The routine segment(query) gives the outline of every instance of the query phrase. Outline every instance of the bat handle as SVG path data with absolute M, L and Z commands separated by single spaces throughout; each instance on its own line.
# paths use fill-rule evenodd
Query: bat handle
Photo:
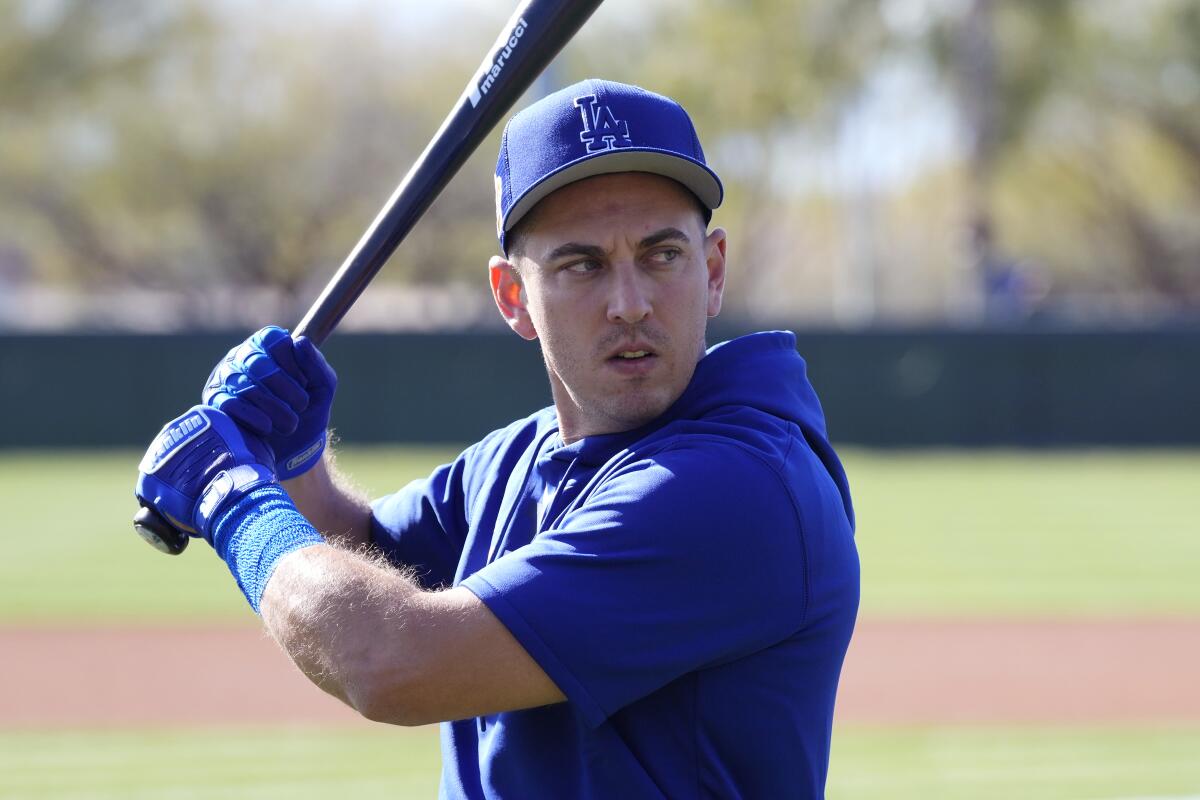
M 151 507 L 143 506 L 135 515 L 133 519 L 133 526 L 138 535 L 156 549 L 166 554 L 175 555 L 181 554 L 187 547 L 189 537 L 171 525 Z

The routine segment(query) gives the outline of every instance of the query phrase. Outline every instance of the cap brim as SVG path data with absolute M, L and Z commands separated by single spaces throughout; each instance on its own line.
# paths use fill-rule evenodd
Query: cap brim
M 690 190 L 710 210 L 719 207 L 723 197 L 723 188 L 715 173 L 704 164 L 666 151 L 644 148 L 620 148 L 594 154 L 570 163 L 544 177 L 515 202 L 504 219 L 503 229 L 506 234 L 540 201 L 558 189 L 582 179 L 604 174 L 627 172 L 645 172 L 671 178 Z

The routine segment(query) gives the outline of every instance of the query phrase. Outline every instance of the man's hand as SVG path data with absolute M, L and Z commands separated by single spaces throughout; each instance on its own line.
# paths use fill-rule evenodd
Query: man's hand
M 281 328 L 270 326 L 260 330 L 229 352 L 212 371 L 202 392 L 202 402 L 224 412 L 253 433 L 263 437 L 273 453 L 280 480 L 287 480 L 303 474 L 319 461 L 326 444 L 326 436 L 337 379 L 335 373 L 308 337 L 292 338 Z
M 201 536 L 216 548 L 212 535 L 212 525 L 221 511 L 255 488 L 275 482 L 273 457 L 264 442 L 257 437 L 246 433 L 223 412 L 204 406 L 195 406 L 187 412 L 168 423 L 152 443 L 140 463 L 135 495 L 142 505 L 153 509 L 176 528 L 193 536 Z

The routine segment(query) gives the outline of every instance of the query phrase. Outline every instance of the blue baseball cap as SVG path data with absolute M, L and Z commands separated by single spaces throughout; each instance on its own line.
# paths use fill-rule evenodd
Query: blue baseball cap
M 549 95 L 515 114 L 504 129 L 496 170 L 497 235 L 502 249 L 507 252 L 506 235 L 540 200 L 567 184 L 596 175 L 623 172 L 646 172 L 671 178 L 692 192 L 706 210 L 706 223 L 721 202 L 724 188 L 715 172 L 708 167 L 693 124 L 686 111 L 674 100 L 635 86 L 590 78 Z

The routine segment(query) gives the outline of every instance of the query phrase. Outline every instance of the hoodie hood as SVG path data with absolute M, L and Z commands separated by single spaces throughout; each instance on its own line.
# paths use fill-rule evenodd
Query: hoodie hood
M 714 345 L 700 361 L 686 390 L 664 415 L 664 419 L 699 419 L 722 407 L 733 406 L 752 408 L 798 425 L 807 432 L 811 430 L 822 438 L 826 437 L 826 426 L 817 396 L 806 376 L 806 364 L 797 352 L 795 335 L 787 331 L 772 331 L 752 334 Z
M 806 442 L 837 486 L 848 520 L 854 526 L 854 512 L 846 473 L 828 438 L 824 415 L 815 391 L 807 377 L 805 362 L 797 352 L 795 334 L 788 331 L 772 331 L 752 334 L 715 345 L 698 364 L 696 371 L 685 392 L 666 414 L 677 419 L 696 419 L 716 413 L 723 407 L 750 408 L 797 425 Z

